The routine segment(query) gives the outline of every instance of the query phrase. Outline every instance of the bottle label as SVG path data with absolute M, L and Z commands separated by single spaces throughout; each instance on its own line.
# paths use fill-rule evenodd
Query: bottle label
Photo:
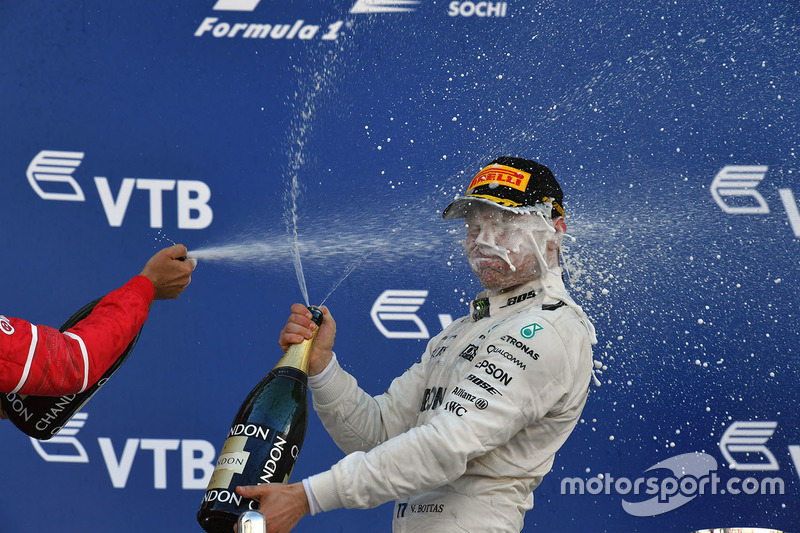
M 247 442 L 247 437 L 229 437 L 225 442 L 218 459 L 207 489 L 220 489 L 229 487 L 234 474 L 240 474 L 243 472 L 251 452 L 245 451 L 245 446 Z
M 286 367 L 265 376 L 243 403 L 232 424 L 205 493 L 198 515 L 198 522 L 208 532 L 230 531 L 238 516 L 247 509 L 258 509 L 259 500 L 246 498 L 236 492 L 236 487 L 256 485 L 267 483 L 286 483 L 293 469 L 305 436 L 308 412 L 306 374 L 299 369 Z
M 221 451 L 207 489 L 227 489 L 240 484 L 285 483 L 289 478 L 300 449 L 299 445 L 291 442 L 288 436 L 269 427 L 253 423 L 235 424 L 231 429 Z

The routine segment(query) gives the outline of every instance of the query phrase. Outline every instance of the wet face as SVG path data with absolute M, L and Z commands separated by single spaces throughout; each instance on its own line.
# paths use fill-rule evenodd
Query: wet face
M 471 268 L 485 288 L 501 292 L 540 277 L 543 270 L 557 265 L 557 251 L 563 231 L 555 229 L 549 220 L 538 212 L 519 214 L 483 203 L 476 203 L 467 210 L 465 219 L 466 231 L 466 254 Z M 556 219 L 563 224 L 564 219 Z

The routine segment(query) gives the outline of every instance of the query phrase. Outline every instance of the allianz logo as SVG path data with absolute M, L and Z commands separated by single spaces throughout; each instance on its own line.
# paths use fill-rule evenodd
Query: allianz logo
M 164 224 L 163 207 L 165 198 L 173 195 L 177 206 L 177 227 L 181 229 L 204 229 L 212 223 L 213 211 L 210 205 L 211 190 L 205 182 L 196 180 L 125 178 L 113 187 L 106 177 L 96 176 L 93 181 L 110 227 L 121 227 L 131 202 L 141 203 L 146 194 L 150 213 L 149 220 L 150 228 L 162 228 Z M 74 175 L 83 162 L 85 152 L 42 150 L 33 159 L 27 169 L 26 176 L 33 191 L 43 200 L 56 201 L 87 202 L 86 194 Z M 135 196 L 133 191 L 139 191 Z
M 769 167 L 764 165 L 729 165 L 722 168 L 713 179 L 710 189 L 711 194 L 717 204 L 725 213 L 732 214 L 764 215 L 769 214 L 771 210 L 762 194 L 756 189 L 766 177 Z M 787 188 L 780 188 L 778 192 L 795 237 L 800 238 L 800 210 L 792 190 Z

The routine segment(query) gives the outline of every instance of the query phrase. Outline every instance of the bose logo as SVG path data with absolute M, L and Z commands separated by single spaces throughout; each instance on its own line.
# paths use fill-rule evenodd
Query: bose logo
M 131 200 L 134 189 L 148 191 L 150 215 L 150 228 L 163 228 L 163 198 L 165 192 L 176 190 L 177 200 L 178 229 L 203 229 L 209 226 L 213 219 L 213 212 L 208 203 L 211 196 L 210 188 L 203 181 L 191 180 L 124 178 L 115 196 L 106 177 L 95 177 L 94 180 L 98 195 L 110 226 L 115 227 L 121 226 Z M 26 174 L 32 188 L 41 199 L 50 200 L 82 202 L 87 201 L 84 192 L 73 175 L 84 159 L 84 152 L 74 152 L 43 150 L 36 155 L 29 165 Z
M 725 213 L 734 214 L 754 214 L 758 215 L 771 213 L 765 198 L 755 189 L 765 178 L 769 166 L 759 166 L 729 165 L 722 168 L 714 178 L 711 185 L 711 194 L 717 204 Z M 795 236 L 800 238 L 800 212 L 792 190 L 786 188 L 778 190 Z

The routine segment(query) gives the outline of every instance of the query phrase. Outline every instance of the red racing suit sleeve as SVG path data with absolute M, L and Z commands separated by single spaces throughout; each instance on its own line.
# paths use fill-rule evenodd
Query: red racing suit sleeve
M 0 315 L 0 392 L 5 392 L 45 396 L 57 396 L 82 392 L 98 381 L 135 337 L 147 318 L 150 305 L 154 298 L 154 288 L 150 280 L 143 276 L 136 276 L 127 283 L 104 297 L 86 318 L 63 333 L 54 328 Z

